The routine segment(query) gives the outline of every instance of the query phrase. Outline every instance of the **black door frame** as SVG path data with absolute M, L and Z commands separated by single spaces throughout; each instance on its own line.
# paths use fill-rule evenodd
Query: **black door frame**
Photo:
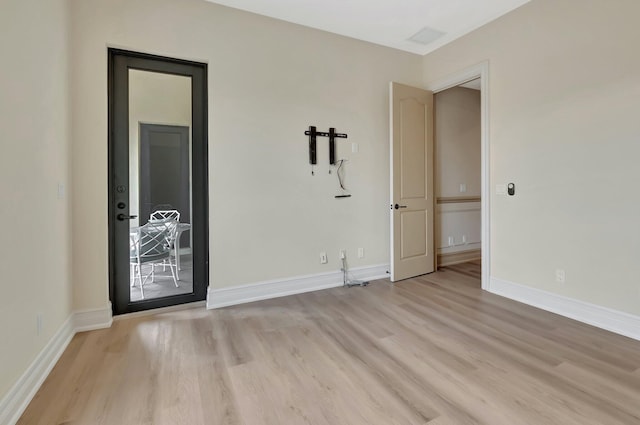
M 109 152 L 108 182 L 109 290 L 114 315 L 205 300 L 209 281 L 208 170 L 207 111 L 207 64 L 123 50 L 108 48 L 108 86 L 109 118 L 108 148 Z M 129 180 L 128 157 L 129 129 L 128 79 L 129 69 L 133 69 L 192 77 L 191 97 L 192 103 L 192 224 L 193 292 L 188 294 L 131 302 L 129 283 L 129 220 L 120 221 L 115 217 L 119 214 L 129 215 Z M 125 208 L 118 208 L 118 203 L 124 203 Z

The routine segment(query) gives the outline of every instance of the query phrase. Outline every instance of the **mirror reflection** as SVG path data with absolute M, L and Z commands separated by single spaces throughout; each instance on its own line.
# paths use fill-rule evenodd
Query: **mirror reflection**
M 191 250 L 192 195 L 191 172 L 192 155 L 191 140 L 191 77 L 130 69 L 129 74 L 129 160 L 130 214 L 138 217 L 130 221 L 130 301 L 139 301 L 193 292 L 193 272 Z

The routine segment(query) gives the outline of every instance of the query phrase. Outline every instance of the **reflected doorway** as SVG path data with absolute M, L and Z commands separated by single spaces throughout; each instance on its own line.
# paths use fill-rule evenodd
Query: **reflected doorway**
M 140 233 L 145 227 L 152 226 L 154 220 L 175 218 L 176 226 L 170 242 L 169 263 L 163 261 L 160 268 L 153 261 L 139 266 L 137 257 L 133 259 L 131 270 L 131 301 L 137 301 L 193 292 L 193 283 L 190 235 L 191 221 L 191 184 L 190 179 L 191 161 L 190 128 L 186 126 L 147 124 L 130 120 L 131 128 L 137 125 L 139 136 L 136 140 L 135 149 L 130 146 L 130 152 L 139 151 L 139 161 L 130 161 L 130 169 L 135 167 L 140 169 L 130 173 L 130 186 L 139 186 L 138 197 L 130 196 L 131 210 L 137 202 L 138 218 L 137 226 L 130 225 L 130 234 L 137 239 L 132 240 L 132 247 L 136 256 L 145 255 Z M 140 176 L 137 181 L 131 176 Z
M 160 210 L 170 210 L 174 209 L 180 212 L 180 223 L 191 224 L 191 184 L 190 180 L 191 168 L 191 156 L 190 133 L 190 127 L 139 123 L 140 171 L 139 191 L 138 202 L 140 214 L 140 224 L 145 224 L 154 212 Z M 181 247 L 186 248 L 190 247 L 190 239 L 188 234 L 183 234 L 180 241 Z
M 115 314 L 119 314 L 204 300 L 208 282 L 207 162 L 206 119 L 206 65 L 113 49 L 109 49 L 109 100 L 110 108 L 109 155 L 110 209 L 109 214 L 110 294 Z

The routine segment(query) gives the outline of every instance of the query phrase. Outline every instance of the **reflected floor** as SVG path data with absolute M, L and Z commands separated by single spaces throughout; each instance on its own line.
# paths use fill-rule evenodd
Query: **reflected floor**
M 192 259 L 191 255 L 181 255 L 181 269 L 179 273 L 178 287 L 176 288 L 168 265 L 163 272 L 163 266 L 159 265 L 155 265 L 155 275 L 153 283 L 150 276 L 144 284 L 144 298 L 145 300 L 189 293 L 193 292 L 193 274 Z M 130 297 L 131 301 L 138 301 L 142 300 L 142 296 L 139 285 L 139 282 L 136 278 L 134 286 L 130 288 Z M 142 267 L 143 281 L 145 274 L 149 273 L 151 266 L 147 265 Z M 133 276 L 131 276 L 131 282 L 134 282 Z

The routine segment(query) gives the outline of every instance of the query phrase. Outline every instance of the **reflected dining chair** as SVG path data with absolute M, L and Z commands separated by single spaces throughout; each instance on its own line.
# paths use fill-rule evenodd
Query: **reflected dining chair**
M 180 212 L 175 209 L 158 209 L 151 213 L 149 218 L 149 222 L 155 222 L 161 220 L 170 219 L 174 219 L 178 222 L 177 233 L 178 238 L 182 232 L 181 232 L 179 228 L 180 224 Z M 176 247 L 175 238 L 174 240 L 174 244 L 172 244 L 171 249 L 173 250 L 174 260 L 174 264 L 179 266 L 176 269 L 176 276 L 177 280 L 180 280 L 179 273 L 180 268 L 179 265 L 179 253 Z M 165 269 L 163 266 L 163 272 Z
M 178 223 L 180 220 L 180 212 L 175 209 L 158 209 L 150 214 L 149 221 L 156 221 L 170 218 L 175 219 Z
M 133 232 L 130 232 L 130 264 L 132 268 L 133 279 L 131 286 L 135 286 L 136 280 L 139 282 L 142 299 L 144 299 L 144 285 L 150 276 L 153 283 L 155 276 L 155 272 L 154 265 L 159 264 L 169 266 L 175 286 L 178 287 L 176 276 L 177 270 L 175 263 L 171 261 L 171 250 L 175 242 L 177 232 L 178 220 L 171 218 L 165 218 L 165 219 L 150 221 Z M 141 269 L 143 265 L 150 265 L 151 268 L 148 274 L 143 277 Z

